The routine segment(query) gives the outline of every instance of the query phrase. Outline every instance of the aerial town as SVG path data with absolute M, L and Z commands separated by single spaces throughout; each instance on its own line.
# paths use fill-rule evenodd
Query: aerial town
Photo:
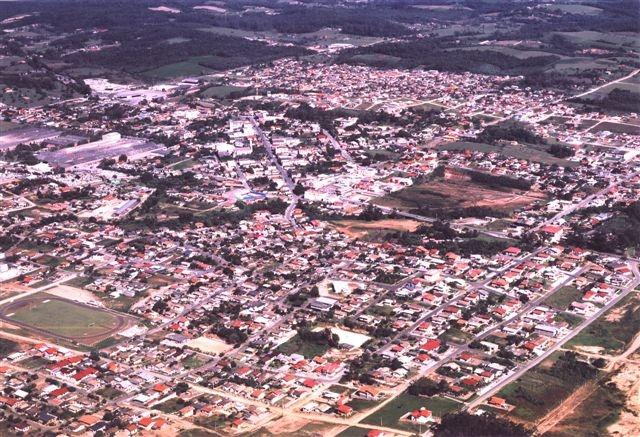
M 182 61 L 167 48 L 167 64 L 135 72 L 119 65 L 135 52 L 133 40 L 112 40 L 109 19 L 102 25 L 48 23 L 55 10 L 31 11 L 26 5 L 0 6 L 0 412 L 0 435 L 47 436 L 531 436 L 640 435 L 640 42 L 640 29 L 603 31 L 570 31 L 512 41 L 492 11 L 443 0 L 410 5 L 416 13 L 435 13 L 397 30 L 395 21 L 380 21 L 379 35 L 348 12 L 345 22 L 314 31 L 245 29 L 244 17 L 272 17 L 295 13 L 295 3 L 275 10 L 266 2 L 144 2 L 130 17 L 185 25 L 184 35 L 167 31 L 170 47 L 198 37 L 188 17 L 237 52 L 191 65 L 200 53 Z M 451 44 L 451 64 L 465 51 L 471 66 L 483 52 L 528 61 L 524 69 L 450 68 L 418 61 L 405 45 L 440 39 Z M 527 14 L 552 23 L 609 16 L 608 2 L 532 2 L 528 12 L 517 8 L 502 13 L 516 21 Z M 360 7 L 378 24 L 380 10 L 335 1 L 345 12 Z M 559 73 L 529 73 L 545 57 Z M 493 29 L 465 33 L 480 22 Z M 403 8 L 389 13 L 403 23 Z M 553 50 L 562 43 L 573 55 Z M 82 16 L 93 14 L 91 0 Z

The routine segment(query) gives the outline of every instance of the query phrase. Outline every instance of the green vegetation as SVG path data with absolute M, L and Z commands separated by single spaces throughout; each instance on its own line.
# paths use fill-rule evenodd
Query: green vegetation
M 153 408 L 162 412 L 167 413 L 173 413 L 184 407 L 186 403 L 181 397 L 175 397 L 159 404 L 154 405 Z
M 523 426 L 491 415 L 476 415 L 465 412 L 446 415 L 436 427 L 434 431 L 434 436 L 439 437 L 458 437 L 470 434 L 480 436 L 498 436 L 521 437 L 528 437 L 532 434 Z
M 399 422 L 400 418 L 411 411 L 419 409 L 423 407 L 431 410 L 434 416 L 440 417 L 457 410 L 463 405 L 458 402 L 447 398 L 439 397 L 428 398 L 411 395 L 405 392 L 395 398 L 382 408 L 364 419 L 364 423 L 409 430 L 416 430 L 419 428 L 411 423 Z
M 575 301 L 579 301 L 582 295 L 582 292 L 574 286 L 566 286 L 562 287 L 544 301 L 545 304 L 558 309 L 564 310 L 568 308 L 571 303 Z
M 107 399 L 114 399 L 120 396 L 125 393 L 112 387 L 108 386 L 103 388 L 96 391 L 95 393 L 102 397 L 103 397 Z
M 310 359 L 316 356 L 321 356 L 325 354 L 327 350 L 338 345 L 338 339 L 336 334 L 332 334 L 330 330 L 310 331 L 301 329 L 292 339 L 278 347 L 278 351 L 285 354 L 291 354 L 296 353 L 305 356 L 305 358 Z
M 620 416 L 620 413 L 625 409 L 626 399 L 625 393 L 620 390 L 616 385 L 606 380 L 598 382 L 598 387 L 552 430 L 553 437 L 571 437 L 583 435 L 607 435 L 607 427 L 616 422 Z
M 40 293 L 27 299 L 15 301 L 16 305 L 10 311 L 10 319 L 58 335 L 69 337 L 95 336 L 107 332 L 117 325 L 116 317 L 107 312 L 80 305 L 44 293 Z
M 219 85 L 217 86 L 213 86 L 208 88 L 201 93 L 203 97 L 213 98 L 220 99 L 224 99 L 232 97 L 241 94 L 248 89 L 244 87 L 225 85 Z
M 578 165 L 577 163 L 555 157 L 546 151 L 546 147 L 530 145 L 519 145 L 505 144 L 495 145 L 479 143 L 463 142 L 455 142 L 442 145 L 438 147 L 439 150 L 472 151 L 476 151 L 484 153 L 496 153 L 503 156 L 526 160 L 551 165 L 555 164 L 564 167 L 574 167 Z
M 454 327 L 452 327 L 440 335 L 440 339 L 446 342 L 465 343 L 473 339 L 473 334 L 468 333 Z
M 516 407 L 509 414 L 523 421 L 533 422 L 547 413 L 573 392 L 578 387 L 586 382 L 595 380 L 598 371 L 586 362 L 578 360 L 578 356 L 570 351 L 563 354 L 556 353 L 531 370 L 527 372 L 519 379 L 503 388 L 497 395 Z
M 2 338 L 0 338 L 0 358 L 4 358 L 13 353 L 19 350 L 19 346 L 18 343 L 16 343 L 10 340 Z
M 608 353 L 614 353 L 621 352 L 631 342 L 633 338 L 640 330 L 640 306 L 636 296 L 632 294 L 623 299 L 611 309 L 583 330 L 580 333 L 567 343 L 567 345 L 574 348 L 582 346 L 601 347 Z

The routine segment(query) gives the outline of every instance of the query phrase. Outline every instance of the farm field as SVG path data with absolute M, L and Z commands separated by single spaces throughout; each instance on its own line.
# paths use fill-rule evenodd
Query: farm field
M 42 334 L 61 338 L 70 341 L 75 341 L 87 345 L 92 345 L 116 334 L 130 325 L 129 318 L 67 300 L 47 293 L 37 293 L 37 294 L 15 301 L 0 307 L 0 318 L 8 322 Z

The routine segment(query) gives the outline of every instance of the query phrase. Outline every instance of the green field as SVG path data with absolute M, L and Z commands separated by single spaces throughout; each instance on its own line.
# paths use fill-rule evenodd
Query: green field
M 330 346 L 325 344 L 319 344 L 312 342 L 303 340 L 302 338 L 297 335 L 290 340 L 278 347 L 278 351 L 285 354 L 302 354 L 305 358 L 310 359 L 316 356 L 322 356 L 326 351 L 330 349 Z
M 552 165 L 555 164 L 564 167 L 576 167 L 578 163 L 563 159 L 557 158 L 543 150 L 534 146 L 526 145 L 493 145 L 480 143 L 462 142 L 454 142 L 452 143 L 444 144 L 438 147 L 439 150 L 463 151 L 465 150 L 476 151 L 484 153 L 497 153 L 504 156 Z
M 575 301 L 579 301 L 583 293 L 574 286 L 565 286 L 562 287 L 544 301 L 545 304 L 558 309 L 564 310 L 568 308 L 571 303 Z
M 556 352 L 533 369 L 527 372 L 517 380 L 503 388 L 497 395 L 506 399 L 508 403 L 516 407 L 508 414 L 522 421 L 533 422 L 545 415 L 575 390 L 580 385 L 587 380 L 566 372 L 554 374 L 551 370 L 562 353 Z
M 34 328 L 46 331 L 52 334 L 81 340 L 82 338 L 89 337 L 101 336 L 118 327 L 118 318 L 110 313 L 78 304 L 44 293 L 39 294 L 22 299 L 0 308 L 8 320 L 19 322 Z
M 204 97 L 222 99 L 228 98 L 232 93 L 240 92 L 245 90 L 248 88 L 244 87 L 227 85 L 220 85 L 214 86 L 208 88 L 202 92 L 202 96 Z
M 581 346 L 602 347 L 607 353 L 615 353 L 623 351 L 640 329 L 640 307 L 636 294 L 630 294 L 567 343 L 567 346 L 574 348 Z
M 200 65 L 198 62 L 202 60 L 208 60 L 215 57 L 204 57 L 200 57 L 192 58 L 186 61 L 169 64 L 144 72 L 146 76 L 161 78 L 170 78 L 186 76 L 197 76 L 207 74 L 214 70 Z
M 608 131 L 613 133 L 617 133 L 633 135 L 640 135 L 640 126 L 611 122 L 602 122 L 590 131 L 596 133 L 594 132 Z
M 441 417 L 446 414 L 457 410 L 463 405 L 458 402 L 447 398 L 439 397 L 432 397 L 432 398 L 413 396 L 405 392 L 394 399 L 382 408 L 364 419 L 364 423 L 402 429 L 417 430 L 418 427 L 406 422 L 399 422 L 400 418 L 410 411 L 419 409 L 423 407 L 431 410 L 434 416 Z
M 581 15 L 596 15 L 601 14 L 603 10 L 599 8 L 591 6 L 579 4 L 546 4 L 545 7 L 550 10 L 559 11 L 572 14 Z

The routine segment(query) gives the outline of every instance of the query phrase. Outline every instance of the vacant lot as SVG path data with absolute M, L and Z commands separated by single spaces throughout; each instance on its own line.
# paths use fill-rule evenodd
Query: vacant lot
M 206 74 L 214 70 L 199 64 L 200 61 L 213 59 L 215 57 L 209 57 L 206 56 L 202 57 L 194 57 L 187 61 L 180 62 L 169 64 L 144 72 L 145 75 L 156 78 L 170 78 L 186 76 L 197 76 Z
M 608 131 L 614 133 L 619 133 L 633 135 L 640 135 L 640 126 L 638 126 L 626 123 L 603 122 L 591 129 L 591 132 L 595 132 Z
M 557 291 L 551 296 L 545 300 L 545 304 L 558 309 L 564 310 L 568 308 L 571 303 L 580 299 L 583 293 L 574 286 L 564 286 Z
M 620 352 L 629 344 L 640 329 L 640 306 L 636 295 L 633 294 L 628 296 L 606 313 L 586 328 L 570 341 L 566 344 L 575 349 L 579 349 L 582 347 L 597 348 L 601 348 L 610 353 Z
M 201 93 L 205 97 L 221 99 L 228 98 L 231 94 L 243 91 L 247 89 L 246 87 L 233 86 L 229 85 L 220 85 L 214 86 L 208 88 Z
M 322 356 L 326 351 L 330 349 L 330 346 L 326 344 L 320 344 L 306 340 L 297 335 L 290 340 L 278 347 L 278 351 L 285 354 L 302 354 L 305 358 L 310 359 L 316 356 Z
M 515 419 L 525 422 L 534 422 L 541 418 L 564 400 L 579 386 L 583 384 L 586 380 L 567 372 L 554 374 L 551 370 L 561 354 L 555 353 L 533 369 L 527 372 L 519 379 L 503 388 L 497 395 L 506 399 L 508 403 L 516 407 L 508 413 Z
M 544 199 L 544 195 L 529 191 L 489 186 L 472 181 L 467 177 L 456 177 L 439 179 L 426 183 L 411 186 L 389 194 L 380 198 L 374 199 L 374 203 L 382 206 L 406 210 L 422 209 L 422 213 L 429 212 L 431 216 L 444 215 L 464 208 L 479 207 L 490 208 L 507 214 L 516 209 L 527 206 L 538 200 Z
M 9 322 L 40 333 L 88 345 L 92 345 L 125 329 L 130 325 L 130 319 L 125 316 L 121 316 L 67 300 L 45 293 L 39 293 L 34 295 L 12 302 L 0 308 L 0 318 Z
M 416 230 L 421 223 L 417 221 L 408 219 L 386 219 L 384 220 L 370 221 L 370 222 L 359 220 L 343 220 L 334 222 L 337 230 L 353 238 L 359 238 L 387 233 L 387 232 L 404 231 L 412 232 Z
M 446 414 L 457 410 L 462 406 L 459 402 L 446 398 L 436 396 L 431 398 L 415 396 L 409 394 L 405 392 L 387 404 L 382 408 L 364 419 L 364 423 L 411 430 L 418 430 L 418 427 L 406 422 L 399 422 L 400 418 L 409 412 L 423 407 L 433 412 L 434 416 L 441 417 Z
M 476 151 L 484 153 L 496 153 L 503 156 L 509 157 L 547 164 L 551 165 L 556 164 L 563 167 L 573 167 L 578 165 L 577 163 L 564 159 L 557 158 L 545 151 L 541 146 L 523 145 L 493 145 L 481 143 L 461 142 L 455 142 L 446 144 L 437 147 L 440 150 L 463 151 L 467 150 L 472 152 Z

